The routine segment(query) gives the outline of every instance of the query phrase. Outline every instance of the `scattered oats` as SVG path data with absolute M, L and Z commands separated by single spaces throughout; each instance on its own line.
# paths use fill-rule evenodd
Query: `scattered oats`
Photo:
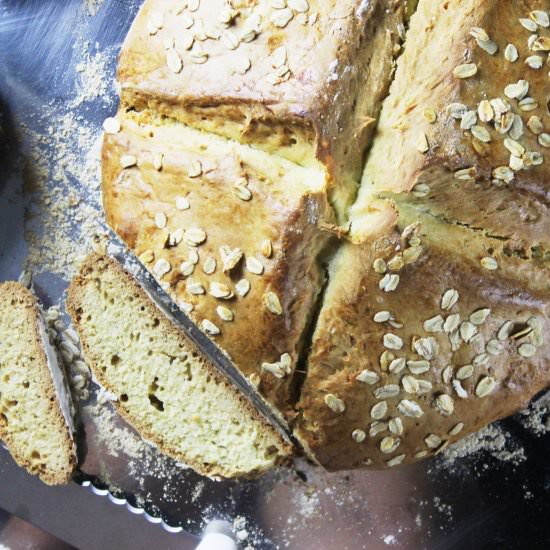
M 381 440 L 380 445 L 380 449 L 383 453 L 388 454 L 392 453 L 397 449 L 400 444 L 400 439 L 390 436 L 386 436 Z
M 512 126 L 509 131 L 509 134 L 512 139 L 519 140 L 524 134 L 524 128 L 523 119 L 518 115 L 514 115 Z
M 181 274 L 185 277 L 192 275 L 195 269 L 195 264 L 189 261 L 183 261 L 180 266 L 180 270 Z
M 282 46 L 274 51 L 271 56 L 271 63 L 272 67 L 276 69 L 283 66 L 287 64 L 287 51 L 286 47 Z
M 418 183 L 420 184 L 415 185 L 413 189 L 412 190 L 412 195 L 416 197 L 417 198 L 422 198 L 427 196 L 430 192 L 430 188 L 427 184 L 423 183 Z
M 481 353 L 477 355 L 476 355 L 473 360 L 473 365 L 474 367 L 478 367 L 483 366 L 487 364 L 489 360 L 489 355 L 486 353 Z
M 391 352 L 388 350 L 386 350 L 381 354 L 380 359 L 380 365 L 383 371 L 388 370 L 388 368 L 391 363 L 395 358 L 395 355 Z
M 247 185 L 246 179 L 242 178 L 234 185 L 233 189 L 236 196 L 243 201 L 247 202 L 251 200 L 253 195 Z
M 140 261 L 145 264 L 149 264 L 153 262 L 155 258 L 155 254 L 153 250 L 149 249 L 143 252 L 139 257 Z
M 400 454 L 387 461 L 386 463 L 388 467 L 394 467 L 399 465 L 403 462 L 406 457 L 406 455 L 404 454 Z
M 520 157 L 525 153 L 525 148 L 518 142 L 514 140 L 509 138 L 505 138 L 504 141 L 504 145 L 509 152 L 513 155 Z
M 266 308 L 272 313 L 276 315 L 282 315 L 283 309 L 278 296 L 273 292 L 271 291 L 264 294 L 263 298 L 263 302 Z
M 477 171 L 475 167 L 471 167 L 467 168 L 461 169 L 455 171 L 454 175 L 456 179 L 463 180 L 467 181 L 475 179 L 475 178 Z
M 457 290 L 453 289 L 448 289 L 450 290 L 446 290 L 442 297 L 441 304 L 441 310 L 450 310 L 457 302 L 459 298 L 459 294 Z
M 240 55 L 235 58 L 233 67 L 234 71 L 238 74 L 244 75 L 250 70 L 251 66 L 251 61 L 249 57 L 245 55 Z
M 371 417 L 376 420 L 380 420 L 384 418 L 387 413 L 388 409 L 388 406 L 386 401 L 381 401 L 377 403 L 371 408 L 370 413 Z
M 431 449 L 435 449 L 439 447 L 442 443 L 442 439 L 438 436 L 435 434 L 429 434 L 424 440 L 425 443 L 427 447 Z
M 275 11 L 271 14 L 270 20 L 273 25 L 277 27 L 282 28 L 286 27 L 293 17 L 293 13 L 291 9 L 287 8 L 283 8 Z
M 428 108 L 423 111 L 423 115 L 425 119 L 426 120 L 431 124 L 435 123 L 437 120 L 437 115 L 435 110 L 431 108 Z
M 285 368 L 284 368 L 280 362 L 270 363 L 265 362 L 261 364 L 262 370 L 269 372 L 277 378 L 281 379 L 289 374 Z M 326 397 L 325 400 L 326 403 Z
M 205 274 L 210 275 L 214 273 L 216 271 L 217 263 L 214 257 L 210 256 L 208 256 L 205 260 L 202 268 Z
M 418 381 L 414 377 L 409 375 L 405 375 L 401 380 L 402 385 L 405 392 L 412 394 L 416 394 L 418 392 L 419 386 Z
M 420 406 L 414 401 L 410 400 L 401 400 L 397 407 L 399 412 L 404 416 L 416 418 L 420 418 L 424 413 Z
M 478 310 L 477 310 L 470 315 L 469 319 L 471 323 L 477 326 L 482 325 L 486 320 L 491 313 L 491 309 L 487 308 L 483 308 Z
M 473 375 L 474 371 L 474 369 L 473 365 L 466 365 L 459 368 L 456 374 L 456 378 L 459 380 L 464 380 L 469 378 Z
M 542 154 L 538 152 L 534 151 L 535 152 L 527 152 L 524 157 L 525 165 L 528 166 L 537 166 L 543 164 L 544 160 L 544 158 Z
M 430 365 L 429 361 L 425 360 L 408 360 L 407 365 L 408 369 L 414 374 L 418 375 L 430 371 Z
M 538 137 L 538 141 L 540 145 L 546 148 L 550 148 L 550 134 L 546 133 L 541 133 Z
M 376 372 L 365 369 L 356 377 L 356 380 L 360 381 L 360 382 L 372 385 L 376 384 L 380 379 L 379 375 Z
M 421 132 L 418 136 L 417 141 L 417 150 L 421 153 L 426 153 L 428 152 L 430 147 L 429 144 L 427 137 L 425 133 Z
M 477 115 L 475 111 L 470 110 L 465 113 L 461 121 L 460 128 L 464 130 L 470 130 L 476 125 L 477 121 Z
M 137 165 L 137 158 L 133 155 L 122 155 L 120 158 L 120 166 L 125 169 L 133 167 Z
M 534 56 L 529 56 L 525 61 L 526 64 L 531 68 L 537 70 L 541 69 L 543 65 L 543 59 L 541 56 L 537 55 L 532 55 Z
M 378 388 L 374 391 L 374 396 L 378 399 L 384 399 L 394 397 L 398 395 L 400 390 L 398 385 L 394 384 L 387 384 L 389 385 L 382 386 Z
M 497 334 L 498 339 L 501 341 L 507 340 L 509 338 L 514 325 L 511 321 L 506 321 L 500 328 Z
M 191 61 L 195 64 L 203 64 L 207 62 L 210 55 L 206 52 L 200 47 L 196 45 L 192 48 L 191 55 Z
M 461 322 L 459 329 L 461 337 L 465 343 L 469 343 L 477 332 L 477 327 L 473 324 L 468 321 Z
M 383 340 L 384 346 L 389 349 L 398 350 L 402 349 L 403 345 L 403 340 L 396 335 L 391 333 L 384 334 Z
M 210 289 L 209 291 L 212 296 L 218 299 L 229 299 L 233 297 L 233 294 L 230 288 L 226 285 L 222 283 L 216 282 L 212 282 L 210 285 Z
M 194 19 L 191 15 L 187 14 L 183 14 L 181 21 L 183 28 L 188 29 L 190 29 L 194 24 Z
M 387 263 L 389 269 L 393 271 L 397 271 L 401 270 L 404 266 L 405 264 L 403 259 L 403 255 L 399 253 L 391 259 L 389 260 L 388 265 Z
M 346 409 L 344 401 L 335 395 L 333 394 L 327 394 L 324 398 L 325 404 L 333 411 L 337 413 L 343 413 Z
M 226 322 L 230 322 L 234 320 L 234 313 L 228 308 L 225 306 L 221 305 L 216 307 L 216 312 L 220 318 L 221 319 Z
M 518 82 L 514 84 L 510 84 L 506 86 L 504 92 L 507 97 L 511 99 L 516 99 L 520 100 L 527 96 L 529 89 L 529 83 L 524 79 L 518 81 Z
M 373 320 L 377 323 L 384 323 L 390 320 L 391 316 L 390 312 L 386 311 L 380 311 L 375 314 Z
M 388 423 L 386 422 L 376 421 L 371 424 L 369 430 L 369 436 L 374 437 L 380 433 L 382 433 L 388 430 Z
M 395 435 L 402 435 L 404 431 L 404 427 L 401 419 L 402 418 L 396 417 L 389 420 L 388 426 L 391 433 Z
M 420 394 L 424 394 L 429 392 L 432 391 L 432 383 L 426 380 L 421 379 L 417 381 L 418 383 L 418 388 L 417 393 Z
M 246 296 L 250 290 L 251 286 L 249 281 L 245 279 L 241 279 L 235 286 L 238 295 L 242 297 Z
M 186 210 L 190 209 L 190 204 L 188 199 L 184 197 L 178 196 L 175 201 L 176 207 L 176 209 L 181 210 Z
M 507 166 L 501 166 L 494 169 L 492 173 L 493 177 L 497 180 L 503 181 L 507 183 L 511 183 L 514 179 L 515 175 L 513 170 Z
M 528 343 L 522 343 L 518 348 L 518 352 L 522 357 L 527 358 L 533 357 L 536 354 L 537 350 L 536 346 L 532 344 Z
M 438 348 L 436 340 L 432 337 L 425 338 L 420 338 L 415 341 L 413 345 L 415 351 L 426 360 L 430 360 L 433 359 L 437 352 Z
M 391 362 L 388 368 L 389 372 L 396 374 L 401 372 L 406 366 L 406 359 L 404 358 L 398 358 L 391 361 Z
M 206 292 L 204 286 L 200 283 L 192 282 L 190 282 L 186 284 L 186 291 L 193 295 L 204 295 Z
M 492 271 L 497 270 L 499 266 L 497 262 L 494 258 L 490 257 L 483 257 L 480 262 L 482 267 L 485 269 Z
M 185 234 L 185 240 L 188 245 L 193 246 L 198 246 L 206 241 L 207 236 L 205 231 L 199 228 L 189 228 Z
M 218 335 L 219 335 L 221 331 L 220 330 L 216 325 L 207 319 L 205 319 L 201 321 L 201 329 L 206 333 L 213 336 Z
M 535 10 L 529 13 L 531 18 L 537 25 L 541 27 L 546 28 L 550 27 L 550 19 L 548 13 L 544 11 L 540 10 Z
M 357 429 L 352 432 L 352 438 L 355 442 L 360 443 L 361 443 L 366 439 L 366 435 L 367 435 L 364 431 L 360 429 Z
M 268 259 L 272 256 L 273 252 L 273 248 L 271 240 L 267 239 L 266 239 L 262 241 L 260 249 L 264 257 Z
M 222 43 L 230 50 L 234 50 L 238 48 L 240 41 L 238 37 L 230 30 L 225 30 L 222 34 L 221 39 Z
M 512 44 L 508 44 L 506 47 L 504 54 L 506 60 L 512 63 L 516 62 L 518 60 L 519 56 L 517 48 Z
M 434 404 L 435 408 L 444 416 L 449 416 L 453 414 L 454 410 L 454 400 L 450 395 L 446 394 L 441 394 L 435 399 Z
M 447 317 L 444 324 L 443 328 L 444 332 L 449 333 L 451 333 L 455 331 L 460 325 L 460 315 L 458 314 L 452 314 Z
M 454 76 L 460 79 L 466 79 L 472 77 L 476 75 L 478 71 L 478 66 L 474 63 L 469 63 L 463 64 L 457 66 L 453 71 Z
M 449 384 L 452 378 L 453 374 L 453 369 L 451 365 L 447 365 L 444 370 L 443 368 L 442 375 L 442 379 L 443 383 L 448 384 Z
M 427 320 L 423 323 L 423 327 L 426 332 L 443 332 L 444 320 L 440 314 L 434 317 Z
M 377 258 L 373 263 L 373 268 L 375 272 L 379 274 L 383 274 L 385 273 L 387 269 L 387 265 L 385 261 L 381 258 Z
M 178 228 L 173 232 L 168 234 L 167 246 L 172 247 L 179 245 L 182 241 L 184 236 L 184 231 L 182 228 Z
M 482 100 L 478 107 L 478 111 L 479 119 L 483 122 L 489 122 L 493 120 L 494 116 L 494 111 L 489 101 L 487 100 Z
M 165 259 L 160 258 L 162 259 L 157 260 L 153 268 L 153 272 L 156 277 L 160 278 L 166 274 L 171 271 L 172 268 L 170 263 Z
M 524 18 L 520 18 L 519 21 L 522 26 L 526 29 L 531 32 L 537 32 L 538 27 L 537 26 L 537 25 L 533 20 Z
M 201 161 L 197 160 L 191 162 L 188 168 L 188 177 L 193 178 L 201 176 L 203 171 L 202 169 L 202 165 Z
M 478 46 L 486 52 L 491 55 L 495 55 L 497 53 L 498 49 L 498 45 L 493 41 L 489 39 L 490 40 L 477 40 L 477 42 Z
M 181 72 L 183 68 L 183 62 L 181 58 L 175 49 L 168 49 L 166 55 L 166 62 L 169 69 L 176 74 Z
M 194 248 L 189 248 L 188 251 L 188 261 L 195 265 L 199 264 L 199 255 L 198 251 Z
M 428 451 L 423 450 L 414 454 L 414 458 L 419 459 L 421 459 L 427 456 L 428 455 Z
M 236 267 L 241 260 L 243 256 L 242 250 L 238 248 L 232 249 L 227 246 L 222 246 L 219 250 L 222 262 L 223 268 L 223 272 L 225 273 L 229 272 Z
M 245 263 L 247 271 L 253 274 L 260 275 L 264 272 L 264 268 L 261 262 L 256 258 L 252 256 L 248 256 L 250 257 L 246 257 Z
M 462 431 L 464 427 L 464 423 L 460 422 L 454 426 L 448 433 L 448 435 L 453 436 L 457 435 Z
M 475 125 L 471 127 L 471 132 L 474 137 L 480 141 L 484 143 L 489 143 L 491 140 L 491 136 L 489 132 L 485 127 L 479 125 Z
M 466 399 L 468 398 L 468 394 L 467 392 L 462 385 L 461 381 L 457 380 L 453 380 L 452 383 L 453 388 L 460 399 Z
M 119 133 L 121 129 L 121 125 L 119 120 L 118 119 L 113 117 L 109 117 L 104 120 L 103 124 L 103 128 L 106 134 L 115 134 Z
M 167 223 L 167 219 L 166 215 L 162 212 L 158 212 L 155 216 L 155 224 L 157 228 L 162 229 L 166 227 Z
M 476 396 L 481 398 L 486 396 L 493 392 L 496 386 L 496 382 L 494 378 L 489 376 L 481 378 L 476 387 L 475 392 Z
M 411 246 L 403 251 L 403 261 L 405 265 L 411 264 L 417 261 L 421 255 L 423 251 L 423 246 Z
M 379 288 L 385 292 L 391 292 L 395 290 L 399 284 L 400 278 L 398 274 L 386 274 L 381 280 L 379 284 Z

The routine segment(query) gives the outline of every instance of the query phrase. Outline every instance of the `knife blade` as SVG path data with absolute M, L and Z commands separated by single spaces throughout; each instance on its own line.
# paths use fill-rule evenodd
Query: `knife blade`
M 180 309 L 170 296 L 160 285 L 151 273 L 127 246 L 113 231 L 109 229 L 110 243 L 106 252 L 129 271 L 146 292 L 155 304 L 170 321 L 177 327 L 196 345 L 199 350 L 214 366 L 256 409 L 278 432 L 288 444 L 294 445 L 290 430 L 283 420 L 279 418 L 250 382 L 237 368 L 232 362 L 229 356 L 198 328 L 186 313 Z

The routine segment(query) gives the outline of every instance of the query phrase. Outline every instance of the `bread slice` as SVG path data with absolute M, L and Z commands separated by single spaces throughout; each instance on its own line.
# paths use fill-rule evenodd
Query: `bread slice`
M 287 418 L 292 416 L 293 373 L 302 349 L 302 338 L 324 281 L 324 274 L 319 261 L 320 251 L 327 245 L 328 233 L 319 228 L 334 221 L 323 190 L 324 180 L 321 173 L 253 148 L 164 119 L 149 111 L 126 113 L 120 120 L 122 127 L 119 133 L 106 135 L 103 153 L 103 199 L 107 221 L 152 273 L 170 296 L 215 343 L 230 355 L 235 366 L 258 387 L 260 393 Z M 128 154 L 135 157 L 138 165 L 125 168 L 123 161 Z M 285 369 L 273 369 L 283 356 L 292 359 Z M 244 180 L 246 184 L 240 191 L 247 200 L 235 193 L 236 183 Z M 189 240 L 197 229 L 202 236 L 198 241 Z M 195 163 L 198 167 L 195 173 L 188 172 Z
M 114 260 L 106 256 L 92 255 L 84 263 L 79 274 L 69 287 L 67 306 L 83 345 L 84 353 L 97 381 L 117 397 L 116 406 L 121 415 L 146 439 L 158 446 L 165 454 L 185 463 L 203 475 L 231 478 L 257 475 L 280 463 L 290 452 L 289 446 L 277 432 L 219 372 L 201 354 L 195 346 L 158 308 L 139 284 Z
M 74 430 L 71 401 L 55 351 L 51 349 L 45 323 L 37 301 L 30 291 L 17 282 L 0 283 L 0 439 L 4 441 L 16 462 L 47 484 L 54 485 L 67 483 L 72 476 L 77 460 L 73 434 Z

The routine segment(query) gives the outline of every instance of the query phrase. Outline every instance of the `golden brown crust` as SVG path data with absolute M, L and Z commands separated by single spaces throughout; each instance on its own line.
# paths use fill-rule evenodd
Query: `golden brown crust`
M 67 308 L 75 326 L 79 332 L 85 356 L 95 378 L 104 387 L 117 396 L 117 389 L 112 387 L 103 371 L 99 366 L 99 361 L 94 349 L 87 343 L 85 331 L 81 330 L 81 317 L 86 314 L 82 307 L 86 286 L 101 278 L 101 274 L 106 271 L 114 271 L 131 293 L 139 299 L 150 315 L 160 320 L 158 329 L 166 335 L 167 340 L 175 341 L 202 363 L 204 369 L 208 371 L 213 379 L 224 385 L 226 389 L 237 397 L 243 410 L 255 421 L 262 424 L 261 428 L 279 440 L 279 464 L 292 453 L 291 445 L 283 439 L 271 424 L 267 422 L 245 397 L 236 390 L 201 354 L 194 344 L 157 308 L 134 278 L 115 260 L 107 256 L 92 254 L 83 263 L 79 273 L 72 281 L 68 291 Z M 125 407 L 124 403 L 118 399 L 114 404 L 120 415 L 145 439 L 154 443 L 165 454 L 190 466 L 201 475 L 211 476 L 234 477 L 235 473 L 215 464 L 202 463 L 173 448 L 161 439 L 158 434 L 140 423 Z M 252 478 L 262 474 L 262 471 L 253 471 L 245 476 Z
M 150 0 L 145 2 L 128 36 L 121 54 L 118 77 L 121 84 L 123 106 L 146 107 L 190 123 L 190 116 L 220 117 L 220 122 L 212 131 L 225 133 L 230 122 L 241 128 L 241 140 L 261 147 L 266 133 L 280 135 L 280 146 L 284 149 L 286 135 L 313 147 L 314 154 L 327 168 L 333 191 L 344 192 L 341 206 L 352 198 L 361 172 L 364 152 L 372 126 L 369 122 L 377 117 L 380 102 L 386 91 L 393 65 L 394 48 L 400 41 L 398 25 L 404 21 L 406 2 L 401 0 L 381 1 L 344 0 L 300 1 L 282 10 L 273 8 L 268 0 L 238 2 L 236 10 L 228 10 L 228 3 L 221 0 L 202 0 L 195 11 L 181 9 L 181 3 L 176 0 Z M 285 24 L 277 22 L 285 12 L 292 18 Z M 207 54 L 200 63 L 195 55 L 199 50 Z M 175 67 L 168 67 L 168 57 L 175 57 Z M 296 9 L 301 4 L 304 12 Z
M 27 320 L 30 339 L 27 343 L 32 348 L 35 359 L 32 365 L 21 365 L 21 367 L 36 369 L 37 377 L 35 382 L 40 383 L 40 390 L 51 403 L 49 409 L 51 413 L 51 429 L 61 434 L 63 439 L 63 448 L 59 451 L 64 454 L 65 467 L 58 471 L 48 471 L 38 466 L 16 445 L 9 427 L 2 419 L 0 414 L 0 439 L 4 441 L 15 461 L 33 475 L 38 475 L 43 482 L 50 485 L 59 485 L 68 483 L 71 479 L 77 463 L 76 451 L 72 436 L 66 423 L 57 400 L 57 396 L 47 363 L 47 357 L 39 330 L 40 313 L 36 298 L 29 290 L 19 283 L 10 281 L 0 284 L 0 302 L 9 303 L 14 307 L 21 308 L 21 313 Z M 32 438 L 32 426 L 28 426 L 29 436 Z M 20 336 L 25 339 L 25 334 Z
M 286 161 L 280 166 L 278 160 L 272 167 L 261 164 L 270 160 L 265 154 L 257 160 L 243 156 L 245 152 L 219 138 L 207 139 L 200 133 L 191 131 L 191 136 L 199 141 L 193 145 L 182 127 L 176 123 L 161 123 L 154 117 L 142 115 L 122 117 L 122 132 L 106 136 L 103 152 L 103 195 L 107 221 L 152 272 L 160 259 L 169 261 L 170 271 L 158 278 L 178 304 L 192 304 L 193 310 L 189 314 L 201 329 L 204 319 L 214 323 L 221 333 L 211 338 L 226 351 L 243 374 L 259 383 L 260 392 L 285 415 L 292 415 L 290 399 L 292 372 L 301 351 L 301 338 L 322 284 L 322 277 L 317 258 L 328 237 L 319 227 L 333 220 L 324 192 L 307 189 L 320 176 L 315 172 L 297 167 Z M 178 229 L 187 231 L 192 228 L 202 228 L 207 239 L 197 247 L 187 246 L 185 237 L 175 246 L 166 245 L 167 241 Z M 224 272 L 220 250 L 222 246 L 243 251 L 243 257 L 231 271 Z M 291 356 L 291 365 L 281 378 L 261 366 L 265 363 L 276 364 L 285 353 Z M 235 183 L 245 177 L 252 199 L 244 201 L 235 194 Z M 231 299 L 217 298 L 211 295 L 212 283 L 226 285 L 232 292 Z M 139 166 L 126 169 L 121 168 L 121 157 L 128 154 L 135 156 Z M 266 306 L 267 295 L 274 295 L 280 300 L 281 314 Z M 262 274 L 250 273 L 245 264 L 251 258 L 261 262 Z M 219 316 L 218 307 L 228 308 L 235 319 L 226 322 Z M 190 165 L 200 161 L 201 175 L 189 178 Z M 244 279 L 251 285 L 245 296 L 239 294 L 238 283 Z M 190 283 L 203 284 L 205 294 L 191 294 Z M 183 210 L 177 209 L 177 197 L 187 200 L 190 208 Z M 162 154 L 163 168 L 158 172 L 153 165 L 154 158 Z M 154 220 L 157 215 L 166 217 L 166 227 L 160 229 Z M 182 266 L 196 252 L 199 256 L 199 264 Z M 208 261 L 213 261 L 213 273 L 204 272 Z M 271 251 L 262 251 L 268 241 Z
M 365 183 L 372 183 L 382 192 L 407 194 L 396 199 L 415 203 L 420 208 L 450 221 L 481 229 L 489 235 L 501 237 L 512 254 L 537 260 L 547 255 L 550 248 L 550 217 L 548 196 L 550 177 L 548 158 L 550 135 L 548 103 L 548 53 L 545 44 L 528 46 L 538 37 L 544 41 L 550 40 L 550 28 L 536 24 L 530 14 L 550 9 L 548 0 L 524 0 L 513 2 L 502 0 L 456 0 L 443 3 L 421 1 L 412 21 L 404 55 L 400 60 L 389 98 L 384 105 L 376 139 L 365 173 Z M 469 78 L 459 78 L 452 73 L 463 64 L 472 64 L 478 72 Z M 419 142 L 425 134 L 429 148 L 423 153 L 419 151 Z M 520 94 L 512 87 L 523 80 L 526 86 Z M 391 155 L 395 168 L 387 171 L 385 162 Z M 520 20 L 529 21 L 537 31 L 527 30 Z M 470 112 L 466 117 L 458 118 L 461 105 Z M 489 44 L 478 39 L 483 31 L 490 37 Z M 506 127 L 516 118 L 509 132 L 498 130 Z M 532 68 L 529 63 L 540 63 L 540 68 Z M 409 192 L 422 183 L 412 197 Z
M 548 292 L 528 292 L 521 282 L 485 269 L 462 251 L 470 245 L 469 235 L 456 235 L 444 227 L 439 235 L 431 225 L 427 234 L 421 227 L 416 233 L 402 238 L 404 227 L 387 229 L 386 235 L 360 245 L 347 244 L 339 252 L 314 338 L 307 377 L 298 406 L 301 412 L 296 433 L 320 463 L 331 470 L 372 467 L 379 468 L 409 463 L 438 452 L 448 444 L 526 405 L 530 398 L 549 383 L 549 346 L 543 339 L 550 329 L 548 314 Z M 379 287 L 390 275 L 399 277 L 397 287 L 386 293 Z M 333 395 L 344 403 L 345 411 L 331 409 L 329 395 Z M 398 269 L 391 260 L 402 257 L 416 260 Z M 380 274 L 373 267 L 375 260 L 394 266 Z M 411 235 L 422 241 L 418 248 L 409 245 Z M 477 396 L 484 384 L 491 390 L 483 397 Z M 461 423 L 465 424 L 456 434 L 451 430 Z M 458 293 L 455 305 L 451 290 Z M 381 452 L 382 444 L 388 452 Z

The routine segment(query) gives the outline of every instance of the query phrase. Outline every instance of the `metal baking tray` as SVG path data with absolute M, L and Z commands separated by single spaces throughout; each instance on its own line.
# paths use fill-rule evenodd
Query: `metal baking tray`
M 75 481 L 105 497 L 106 506 L 124 505 L 129 513 L 141 513 L 170 532 L 199 534 L 208 519 L 229 519 L 243 548 L 341 549 L 380 548 L 546 548 L 550 543 L 550 470 L 546 460 L 550 439 L 545 428 L 546 407 L 541 404 L 534 413 L 537 426 L 526 429 L 527 417 L 519 414 L 488 431 L 482 446 L 493 451 L 470 452 L 450 464 L 454 450 L 430 462 L 386 472 L 345 472 L 329 474 L 300 460 L 294 469 L 281 469 L 253 482 L 221 482 L 209 480 L 179 467 L 143 442 L 111 410 L 94 388 L 88 400 L 80 404 L 83 425 L 82 460 Z M 117 96 L 114 81 L 117 53 L 141 2 L 137 0 L 0 0 L 0 279 L 17 279 L 23 270 L 33 271 L 34 288 L 47 307 L 61 302 L 72 268 L 81 254 L 85 253 L 94 231 L 102 229 L 98 166 L 98 149 L 102 121 L 116 110 Z M 24 493 L 29 502 L 36 498 L 46 506 L 40 517 L 61 538 L 68 534 L 54 517 L 56 509 L 44 495 L 55 494 L 39 489 L 10 466 L 7 451 L 0 449 L 0 504 Z M 83 487 L 75 498 L 74 489 L 56 490 L 57 499 L 80 499 L 86 507 L 90 490 Z M 117 546 L 131 549 L 133 531 L 117 539 Z M 95 527 L 90 513 L 90 525 L 82 525 L 82 533 Z

